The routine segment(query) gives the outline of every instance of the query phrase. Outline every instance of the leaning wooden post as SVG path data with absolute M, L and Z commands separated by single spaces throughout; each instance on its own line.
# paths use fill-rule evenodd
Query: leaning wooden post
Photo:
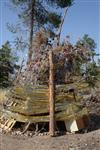
M 55 92 L 54 77 L 54 70 L 53 57 L 53 53 L 51 50 L 49 53 L 49 62 L 50 66 L 49 77 L 49 93 L 50 91 L 49 100 L 50 114 L 49 131 L 50 136 L 55 136 Z

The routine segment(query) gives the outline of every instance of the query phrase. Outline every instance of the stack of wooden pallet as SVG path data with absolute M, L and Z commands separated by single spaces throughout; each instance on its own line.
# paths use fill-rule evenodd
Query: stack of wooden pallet
M 5 108 L 1 111 L 7 116 L 16 119 L 17 121 L 24 122 L 48 122 L 49 120 L 49 90 L 47 86 L 39 86 L 33 87 L 28 86 L 24 87 L 17 87 L 12 90 L 10 92 L 8 101 L 5 106 Z M 55 92 L 56 96 L 55 110 L 56 121 L 71 120 L 69 119 L 79 118 L 82 116 L 87 115 L 87 109 L 80 105 L 80 99 L 82 99 L 82 97 L 77 95 L 75 95 L 72 93 L 68 93 L 68 91 L 71 86 L 72 85 L 57 85 L 56 88 Z M 80 89 L 88 86 L 85 83 L 81 85 L 75 85 L 77 90 L 82 90 Z

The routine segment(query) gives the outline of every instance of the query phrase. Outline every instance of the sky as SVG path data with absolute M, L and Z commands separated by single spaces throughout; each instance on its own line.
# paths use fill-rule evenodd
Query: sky
M 61 37 L 61 39 L 63 39 L 68 35 L 70 35 L 70 40 L 73 44 L 74 43 L 85 34 L 87 34 L 92 38 L 94 39 L 97 44 L 96 52 L 99 53 L 100 53 L 100 0 L 75 0 L 73 5 L 69 10 L 66 17 L 65 22 L 64 21 Z M 17 16 L 16 11 L 9 6 L 9 0 L 0 0 L 0 48 L 7 40 L 12 41 L 13 41 L 13 35 L 8 31 L 6 23 L 7 25 L 8 21 L 10 24 L 15 24 L 18 20 Z

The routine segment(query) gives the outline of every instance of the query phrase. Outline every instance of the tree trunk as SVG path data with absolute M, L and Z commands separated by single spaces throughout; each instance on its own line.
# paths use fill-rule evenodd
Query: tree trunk
M 49 132 L 50 136 L 54 136 L 55 134 L 55 92 L 54 77 L 54 68 L 53 59 L 53 55 L 52 51 L 50 51 L 49 56 L 50 70 L 49 85 L 50 95 L 49 99 L 50 111 L 50 117 L 49 128 Z
M 30 21 L 30 31 L 29 42 L 29 46 L 28 59 L 28 64 L 30 64 L 32 60 L 32 52 L 33 54 L 32 48 L 33 34 L 34 18 L 34 12 L 35 4 L 35 0 L 33 0 L 31 4 L 31 8 Z
M 62 19 L 59 29 L 58 34 L 58 45 L 60 43 L 60 39 L 62 28 L 66 15 L 69 7 L 66 7 L 63 18 Z

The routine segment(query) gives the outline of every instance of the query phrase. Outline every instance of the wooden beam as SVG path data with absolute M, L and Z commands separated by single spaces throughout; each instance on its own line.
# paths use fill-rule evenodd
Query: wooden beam
M 50 50 L 49 57 L 50 70 L 49 75 L 49 93 L 50 91 L 49 95 L 50 93 L 49 97 L 50 95 L 49 99 L 50 113 L 50 117 L 49 128 L 49 132 L 50 136 L 55 136 L 55 91 L 54 76 L 54 71 L 53 56 L 53 52 L 51 51 Z

